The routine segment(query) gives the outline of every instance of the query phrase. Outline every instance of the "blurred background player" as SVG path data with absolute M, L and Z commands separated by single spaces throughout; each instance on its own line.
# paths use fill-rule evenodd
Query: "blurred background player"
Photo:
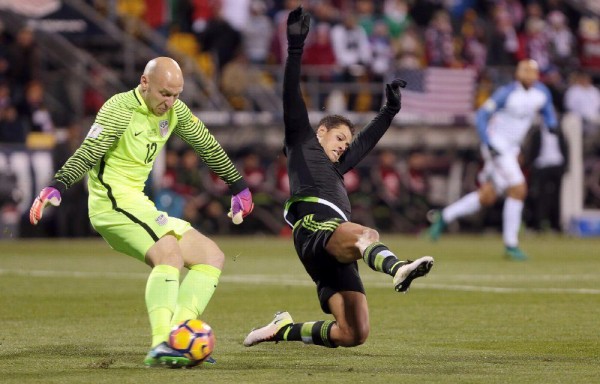
M 217 286 L 224 262 L 224 254 L 214 242 L 196 230 L 187 222 L 157 210 L 154 204 L 142 191 L 157 156 L 173 132 L 193 147 L 206 164 L 228 184 L 232 196 L 230 216 L 237 225 L 253 208 L 251 194 L 245 182 L 222 148 L 205 126 L 178 97 L 183 90 L 184 81 L 180 67 L 172 58 L 159 57 L 148 62 L 137 88 L 114 96 L 103 105 L 83 143 L 57 172 L 50 186 L 43 188 L 30 209 L 30 222 L 36 226 L 42 216 L 44 207 L 50 204 L 58 206 L 65 191 L 88 174 L 89 214 L 91 223 L 112 248 L 147 263 L 152 269 L 147 281 L 145 297 L 152 333 L 152 348 L 143 362 L 147 365 L 167 364 L 171 366 L 186 366 L 194 363 L 169 347 L 166 342 L 172 326 L 184 320 L 198 318 L 203 312 Z M 180 287 L 180 270 L 185 266 L 189 270 Z
M 526 260 L 527 256 L 519 247 L 518 236 L 524 203 L 527 193 L 526 182 L 518 161 L 521 145 L 537 114 L 541 113 L 545 128 L 552 132 L 556 130 L 558 124 L 550 93 L 547 87 L 539 82 L 539 69 L 536 61 L 527 59 L 519 62 L 515 73 L 516 81 L 497 89 L 477 112 L 476 119 L 477 130 L 482 144 L 481 151 L 485 164 L 480 176 L 481 185 L 478 191 L 471 192 L 439 212 L 432 212 L 431 216 L 432 224 L 429 229 L 429 235 L 432 240 L 437 240 L 448 224 L 461 217 L 475 213 L 485 206 L 492 206 L 499 195 L 506 194 L 503 210 L 503 238 L 506 256 L 515 260 Z
M 343 175 L 355 167 L 374 147 L 387 130 L 401 107 L 400 88 L 407 84 L 400 79 L 386 85 L 387 101 L 378 114 L 353 140 L 354 125 L 346 118 L 338 115 L 325 116 L 319 123 L 316 132 L 310 125 L 308 114 L 300 90 L 301 59 L 305 40 L 309 30 L 310 15 L 299 7 L 289 14 L 287 22 L 288 56 L 285 68 L 283 98 L 285 131 L 284 150 L 287 157 L 291 196 L 286 203 L 284 213 L 285 220 L 293 229 L 293 237 L 296 251 L 306 270 L 316 284 L 322 311 L 334 316 L 335 320 L 294 323 L 288 312 L 278 312 L 271 323 L 249 333 L 243 343 L 249 347 L 265 341 L 297 341 L 334 348 L 338 346 L 351 347 L 365 343 L 370 330 L 368 307 L 364 288 L 358 272 L 357 260 L 362 258 L 373 270 L 393 276 L 393 286 L 397 292 L 406 292 L 413 279 L 426 275 L 433 265 L 433 257 L 425 256 L 413 261 L 401 261 L 380 241 L 377 231 L 350 221 L 350 203 L 344 184 Z

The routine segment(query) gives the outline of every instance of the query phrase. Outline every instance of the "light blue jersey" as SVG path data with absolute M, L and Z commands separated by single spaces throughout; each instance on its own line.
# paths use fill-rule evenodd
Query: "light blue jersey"
M 557 128 L 557 118 L 552 102 L 552 97 L 548 89 L 544 84 L 537 82 L 527 89 L 519 82 L 515 81 L 498 89 L 484 104 L 478 111 L 476 117 L 477 130 L 483 144 L 490 145 L 498 151 L 503 152 L 519 148 L 538 113 L 541 113 L 545 126 L 551 129 Z

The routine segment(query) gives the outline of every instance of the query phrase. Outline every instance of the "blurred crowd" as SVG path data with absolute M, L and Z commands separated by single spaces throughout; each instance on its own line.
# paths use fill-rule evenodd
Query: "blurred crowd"
M 566 91 L 572 71 L 582 70 L 597 74 L 600 69 L 600 18 L 575 10 L 569 2 L 558 0 L 523 1 L 517 0 L 476 1 L 472 0 L 445 1 L 441 0 L 197 0 L 118 0 L 118 12 L 127 19 L 147 23 L 168 38 L 173 47 L 197 58 L 198 65 L 206 72 L 219 78 L 222 90 L 237 108 L 247 108 L 251 100 L 244 100 L 244 92 L 254 82 L 269 82 L 256 67 L 281 64 L 286 55 L 285 23 L 288 12 L 301 3 L 313 16 L 311 33 L 305 47 L 304 64 L 319 72 L 320 80 L 349 83 L 367 80 L 378 82 L 398 69 L 416 69 L 428 67 L 473 68 L 478 72 L 480 87 L 478 103 L 488 96 L 493 84 L 507 80 L 497 78 L 488 68 L 511 67 L 520 59 L 533 57 L 539 64 L 545 81 L 559 97 Z M 361 109 L 351 93 L 348 97 L 348 108 L 356 111 Z
M 573 7 L 572 3 L 559 0 L 530 1 L 508 0 L 304 0 L 88 0 L 103 14 L 112 5 L 124 29 L 133 34 L 141 34 L 143 24 L 162 35 L 173 49 L 194 58 L 200 70 L 215 79 L 233 107 L 240 110 L 253 110 L 253 102 L 247 91 L 253 84 L 260 83 L 275 88 L 277 74 L 286 55 L 285 22 L 288 12 L 301 3 L 312 15 L 311 33 L 304 49 L 304 68 L 320 82 L 333 84 L 376 83 L 384 81 L 400 69 L 417 70 L 429 67 L 472 68 L 477 72 L 476 108 L 501 84 L 511 79 L 515 62 L 528 57 L 537 60 L 559 113 L 570 111 L 582 116 L 584 123 L 586 206 L 600 209 L 600 93 L 597 84 L 600 79 L 600 19 Z M 386 148 L 369 157 L 362 166 L 346 176 L 355 221 L 383 230 L 413 232 L 426 227 L 426 213 L 430 208 L 445 205 L 447 181 L 457 159 L 461 162 L 461 193 L 474 190 L 480 161 L 477 151 L 465 150 L 460 153 L 414 148 L 409 151 Z M 53 139 L 56 168 L 80 144 L 88 125 L 79 120 L 71 122 L 50 107 L 43 77 L 43 66 L 34 31 L 26 27 L 12 35 L 0 26 L 0 144 L 26 144 L 37 132 Z M 159 208 L 186 219 L 207 233 L 227 233 L 233 229 L 225 216 L 230 201 L 225 186 L 202 165 L 190 149 L 171 143 L 166 154 L 166 172 L 159 182 L 160 188 L 151 192 Z M 231 155 L 239 164 L 255 196 L 256 210 L 242 230 L 286 234 L 280 213 L 288 191 L 284 157 L 278 152 L 247 148 Z M 85 190 L 82 183 L 64 203 L 75 206 L 66 217 L 59 217 L 58 235 L 86 235 Z M 89 76 L 92 81 L 83 94 L 84 115 L 92 118 L 106 99 L 102 73 L 90 68 Z M 377 110 L 382 102 L 379 94 L 373 94 L 366 103 L 350 91 L 344 98 L 345 109 L 356 111 Z M 475 229 L 501 222 L 492 211 L 462 223 Z M 325 109 L 329 94 L 324 94 L 317 100 L 306 101 L 314 109 Z M 7 191 L 9 182 L 0 182 Z

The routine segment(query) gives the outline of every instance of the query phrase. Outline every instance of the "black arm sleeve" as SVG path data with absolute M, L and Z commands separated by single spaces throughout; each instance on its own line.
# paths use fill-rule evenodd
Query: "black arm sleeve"
M 310 125 L 307 110 L 300 89 L 300 71 L 301 65 L 302 49 L 289 50 L 286 62 L 283 84 L 283 104 L 285 132 L 285 145 L 291 145 L 314 133 Z
M 391 124 L 396 113 L 384 106 L 375 118 L 360 131 L 340 160 L 338 168 L 341 173 L 343 174 L 353 168 L 371 151 L 387 130 Z

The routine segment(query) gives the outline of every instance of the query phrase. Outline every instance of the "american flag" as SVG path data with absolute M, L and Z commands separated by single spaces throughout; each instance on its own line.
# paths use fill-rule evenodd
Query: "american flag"
M 407 81 L 407 87 L 402 92 L 402 113 L 425 114 L 470 115 L 474 109 L 474 100 L 476 80 L 476 72 L 471 69 L 455 69 L 431 67 L 423 70 L 400 70 L 396 76 Z

